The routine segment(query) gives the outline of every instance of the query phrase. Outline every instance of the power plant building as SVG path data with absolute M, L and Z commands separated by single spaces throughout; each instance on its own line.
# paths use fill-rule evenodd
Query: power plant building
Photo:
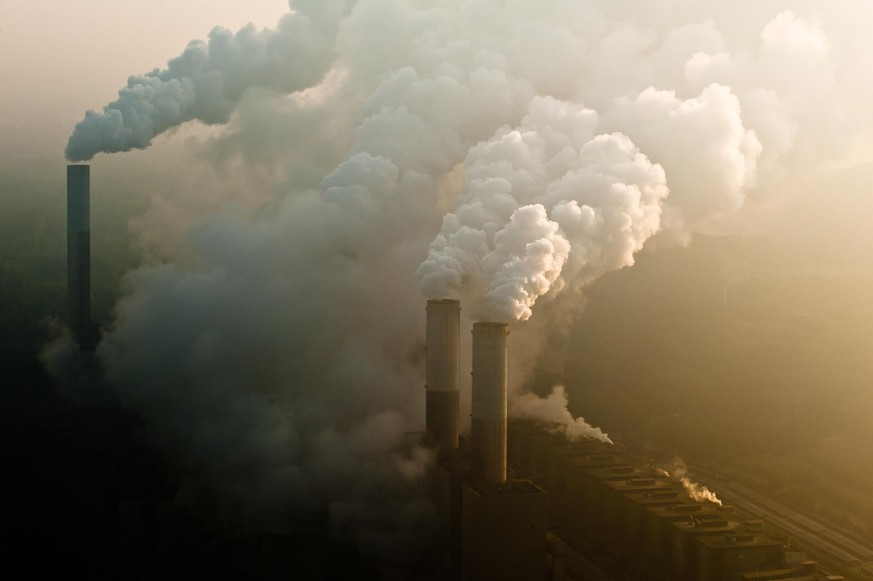
M 546 578 L 545 560 L 547 549 L 546 535 L 548 524 L 547 496 L 539 487 L 528 481 L 521 480 L 506 483 L 498 486 L 481 486 L 470 484 L 464 488 L 463 503 L 463 579 L 473 581 L 492 579 L 496 580 L 541 581 Z
M 718 514 L 699 503 L 694 502 L 684 497 L 680 503 L 663 506 L 651 506 L 646 508 L 644 518 L 646 522 L 645 551 L 651 559 L 669 561 L 670 549 L 670 525 L 675 522 L 689 521 L 692 517 L 702 520 L 708 517 L 715 518 L 722 518 Z
M 570 443 L 529 423 L 507 423 L 508 324 L 488 322 L 473 324 L 472 361 L 472 430 L 469 442 L 458 436 L 460 304 L 451 300 L 428 301 L 427 316 L 427 434 L 440 455 L 432 482 L 432 496 L 440 514 L 441 568 L 456 578 L 467 580 L 522 581 L 570 578 L 581 557 L 566 546 L 552 530 L 562 530 L 603 548 L 603 542 L 630 552 L 639 563 L 649 562 L 662 579 L 728 580 L 748 562 L 756 568 L 780 566 L 778 544 L 722 509 L 693 502 L 682 487 L 615 447 L 599 442 Z M 534 481 L 514 479 L 515 474 L 529 475 Z
M 735 574 L 744 571 L 762 569 L 779 565 L 781 556 L 781 544 L 767 537 L 744 532 L 702 537 L 697 544 L 697 572 L 691 572 L 689 577 L 701 581 L 730 581 L 734 579 Z
M 427 305 L 426 346 L 426 430 L 436 447 L 443 452 L 452 452 L 459 448 L 460 323 L 460 301 L 447 299 L 444 300 L 428 300 Z
M 680 490 L 638 492 L 629 494 L 626 499 L 629 504 L 625 513 L 626 517 L 624 525 L 628 541 L 636 550 L 644 551 L 646 542 L 648 507 L 660 507 L 673 505 L 684 500 L 684 495 Z
M 433 499 L 440 516 L 439 570 L 452 579 L 483 581 L 553 581 L 610 577 L 585 556 L 609 554 L 625 563 L 621 578 L 644 581 L 736 581 L 792 578 L 819 581 L 825 578 L 811 568 L 790 563 L 782 544 L 765 533 L 759 521 L 739 519 L 730 508 L 693 501 L 683 486 L 617 446 L 597 441 L 571 442 L 530 422 L 507 422 L 508 324 L 482 321 L 473 325 L 471 439 L 459 438 L 458 401 L 460 370 L 460 304 L 454 300 L 427 301 L 427 431 L 429 440 L 439 452 L 431 481 Z
M 473 328 L 472 359 L 472 433 L 470 442 L 461 442 L 458 436 L 459 322 L 460 303 L 449 300 L 430 300 L 427 309 L 427 402 L 426 421 L 428 434 L 440 452 L 438 466 L 434 472 L 432 497 L 440 513 L 440 526 L 445 568 L 463 579 L 476 580 L 534 581 L 546 579 L 546 566 L 548 511 L 547 498 L 543 490 L 530 481 L 507 478 L 507 351 L 508 325 L 501 323 L 476 323 Z
M 445 579 L 477 581 L 559 581 L 568 579 L 609 578 L 588 561 L 578 546 L 609 553 L 616 559 L 635 563 L 621 572 L 622 578 L 652 581 L 762 581 L 774 579 L 822 581 L 814 565 L 786 560 L 782 544 L 767 535 L 759 521 L 742 520 L 726 508 L 693 501 L 681 486 L 620 447 L 596 441 L 571 442 L 530 422 L 508 422 L 509 325 L 499 322 L 477 322 L 472 327 L 472 384 L 471 431 L 469 439 L 460 437 L 461 340 L 461 304 L 458 300 L 440 299 L 426 302 L 426 434 L 422 441 L 434 448 L 437 461 L 430 480 L 430 495 L 439 517 L 439 547 L 427 555 L 431 569 Z M 67 248 L 69 323 L 74 339 L 84 347 L 96 341 L 90 305 L 90 167 L 86 165 L 67 166 Z M 132 523 L 125 528 L 138 532 L 143 511 L 137 498 L 123 501 L 118 519 Z M 123 545 L 136 554 L 139 539 L 132 537 Z

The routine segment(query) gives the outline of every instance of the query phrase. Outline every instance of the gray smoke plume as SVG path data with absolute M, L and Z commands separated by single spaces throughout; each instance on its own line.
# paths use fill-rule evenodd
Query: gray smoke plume
M 71 160 L 148 145 L 161 133 L 190 120 L 227 125 L 201 146 L 200 154 L 251 169 L 251 186 L 266 198 L 253 212 L 232 208 L 197 220 L 184 241 L 185 259 L 141 268 L 127 275 L 124 294 L 98 353 L 122 400 L 148 417 L 156 438 L 177 453 L 191 491 L 206 490 L 252 520 L 296 522 L 312 507 L 325 509 L 335 530 L 351 534 L 372 551 L 407 550 L 430 513 L 417 488 L 430 457 L 404 435 L 423 426 L 422 363 L 424 312 L 420 294 L 463 299 L 466 314 L 513 323 L 513 358 L 535 358 L 549 327 L 566 325 L 584 287 L 609 270 L 632 266 L 635 253 L 656 238 L 664 244 L 681 242 L 768 197 L 787 175 L 840 156 L 869 131 L 869 83 L 862 79 L 869 36 L 852 25 L 870 3 L 852 0 L 837 10 L 818 0 L 762 3 L 746 7 L 686 0 L 616 3 L 603 0 L 547 2 L 370 0 L 296 3 L 275 30 L 214 31 L 208 43 L 194 42 L 165 69 L 132 78 L 117 100 L 78 124 L 67 151 Z M 572 437 L 609 437 L 568 413 L 563 388 L 544 400 L 523 391 L 524 375 L 515 373 L 511 413 L 540 421 Z

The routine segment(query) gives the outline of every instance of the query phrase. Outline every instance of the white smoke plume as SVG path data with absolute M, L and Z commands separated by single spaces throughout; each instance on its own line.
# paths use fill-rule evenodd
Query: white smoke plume
M 699 97 L 681 101 L 671 92 L 648 89 L 632 100 L 620 98 L 608 113 L 604 124 L 632 135 L 666 165 L 672 192 L 668 192 L 665 169 L 651 162 L 624 133 L 598 133 L 598 114 L 577 104 L 536 97 L 518 129 L 501 128 L 493 138 L 471 149 L 464 164 L 466 185 L 456 210 L 444 218 L 443 225 L 418 273 L 424 295 L 432 297 L 461 295 L 474 305 L 476 314 L 485 319 L 507 321 L 528 320 L 539 297 L 559 294 L 568 284 L 585 285 L 609 270 L 633 265 L 633 256 L 647 240 L 662 229 L 662 214 L 666 212 L 667 226 L 684 234 L 687 229 L 739 209 L 743 205 L 745 188 L 754 183 L 756 160 L 762 148 L 754 133 L 743 128 L 738 99 L 726 87 L 711 84 Z
M 170 61 L 166 69 L 156 69 L 146 74 L 130 76 L 118 99 L 106 105 L 101 112 L 89 111 L 70 137 L 65 153 L 70 161 L 84 161 L 101 152 L 120 152 L 149 147 L 156 136 L 189 121 L 196 120 L 209 124 L 225 124 L 248 89 L 263 88 L 285 94 L 306 89 L 318 83 L 327 72 L 334 58 L 337 16 L 345 12 L 344 1 L 329 0 L 320 4 L 312 2 L 295 2 L 296 10 L 283 18 L 274 29 L 258 30 L 251 24 L 235 34 L 224 28 L 217 27 L 210 33 L 208 42 L 193 40 L 182 54 Z
M 503 127 L 489 140 L 472 147 L 465 161 L 465 190 L 455 211 L 445 216 L 441 231 L 431 245 L 428 257 L 418 270 L 423 292 L 429 297 L 462 295 L 472 307 L 475 315 L 484 319 L 505 321 L 528 320 L 538 298 L 549 293 L 559 294 L 563 286 L 581 276 L 591 280 L 608 270 L 633 264 L 633 255 L 660 227 L 661 205 L 667 195 L 666 180 L 662 167 L 652 164 L 627 137 L 619 134 L 597 134 L 597 113 L 576 104 L 539 96 L 532 101 L 518 128 Z
M 513 321 L 513 349 L 533 358 L 548 326 L 565 321 L 582 289 L 607 271 L 632 265 L 635 254 L 654 238 L 680 242 L 777 190 L 784 176 L 845 155 L 849 146 L 868 140 L 870 87 L 862 78 L 871 39 L 852 25 L 871 12 L 868 2 L 849 0 L 836 9 L 820 0 L 761 2 L 743 8 L 707 0 L 504 2 L 496 0 L 360 0 L 356 2 L 300 0 L 274 30 L 214 31 L 208 42 L 194 42 L 164 69 L 136 77 L 100 112 L 87 114 L 70 139 L 67 154 L 73 160 L 150 145 L 156 136 L 188 121 L 227 125 L 200 148 L 219 163 L 254 168 L 251 188 L 265 188 L 267 201 L 254 213 L 231 209 L 199 219 L 185 240 L 185 260 L 132 271 L 98 355 L 124 403 L 139 410 L 184 469 L 190 494 L 207 491 L 232 510 L 294 524 L 313 511 L 326 513 L 333 530 L 353 535 L 368 549 L 408 548 L 430 513 L 417 488 L 429 456 L 403 435 L 423 426 L 422 367 L 423 306 L 420 295 L 460 298 L 474 317 Z M 512 413 L 546 422 L 572 437 L 608 437 L 568 413 L 562 388 L 544 400 L 513 388 Z
M 705 486 L 694 481 L 689 477 L 687 467 L 681 459 L 676 459 L 666 468 L 659 468 L 660 473 L 681 485 L 689 496 L 695 501 L 701 503 L 709 502 L 721 507 L 723 503 L 714 493 Z
M 581 417 L 573 417 L 567 409 L 568 401 L 564 386 L 560 385 L 554 387 L 550 395 L 543 399 L 530 392 L 520 394 L 513 398 L 510 413 L 518 418 L 531 420 L 542 425 L 552 433 L 563 435 L 571 442 L 575 442 L 587 439 L 613 444 L 609 436 L 600 429 L 590 425 Z

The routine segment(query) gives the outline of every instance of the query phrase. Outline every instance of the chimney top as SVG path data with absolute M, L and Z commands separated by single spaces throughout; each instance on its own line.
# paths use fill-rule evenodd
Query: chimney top
M 460 301 L 456 299 L 430 299 L 426 302 L 429 304 L 460 304 Z
M 509 333 L 508 324 L 499 322 L 478 322 L 473 324 L 473 328 L 472 333 L 475 335 L 508 335 Z

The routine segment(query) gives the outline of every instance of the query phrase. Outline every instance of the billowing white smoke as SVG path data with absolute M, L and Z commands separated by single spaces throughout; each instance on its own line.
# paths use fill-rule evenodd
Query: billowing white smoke
M 513 349 L 533 358 L 546 330 L 572 313 L 581 289 L 605 272 L 633 264 L 634 254 L 656 235 L 667 242 L 711 226 L 777 186 L 781 175 L 845 151 L 844 145 L 867 134 L 869 89 L 857 73 L 867 51 L 838 51 L 839 33 L 853 22 L 850 9 L 831 22 L 755 4 L 755 18 L 738 18 L 733 4 L 677 0 L 619 3 L 603 0 L 508 3 L 496 0 L 451 0 L 429 3 L 407 0 L 299 0 L 275 31 L 214 31 L 208 43 L 193 43 L 163 70 L 132 78 L 117 100 L 79 123 L 67 147 L 70 160 L 149 145 L 155 136 L 189 120 L 229 125 L 200 152 L 257 168 L 260 181 L 270 175 L 274 191 L 288 192 L 252 215 L 234 209 L 200 220 L 188 236 L 184 264 L 155 265 L 129 274 L 117 316 L 98 352 L 124 402 L 140 410 L 185 469 L 190 494 L 208 493 L 238 512 L 297 523 L 313 509 L 372 550 L 405 547 L 429 515 L 416 486 L 429 457 L 403 434 L 422 427 L 422 344 L 424 316 L 420 294 L 459 297 L 475 316 L 514 322 Z M 608 438 L 568 412 L 562 387 L 544 400 L 513 387 L 512 413 L 546 423 L 572 437 Z M 807 0 L 802 6 L 829 7 L 821 1 Z M 867 36 L 846 36 L 863 47 Z M 868 13 L 864 2 L 846 2 Z
M 492 139 L 471 149 L 464 164 L 466 184 L 457 209 L 443 219 L 443 225 L 418 273 L 423 293 L 430 297 L 457 295 L 469 297 L 479 318 L 504 321 L 528 320 L 535 302 L 544 295 L 557 295 L 569 284 L 586 284 L 607 271 L 633 264 L 633 256 L 662 226 L 662 211 L 668 210 L 669 225 L 683 234 L 687 228 L 741 208 L 745 189 L 754 180 L 756 159 L 762 149 L 754 133 L 743 128 L 738 99 L 725 86 L 711 85 L 697 98 L 681 101 L 671 92 L 648 89 L 634 99 L 620 99 L 608 113 L 605 125 L 630 133 L 668 167 L 672 192 L 669 201 L 665 169 L 653 163 L 622 133 L 597 134 L 598 115 L 580 105 L 536 97 L 518 128 L 502 127 Z
M 503 127 L 490 139 L 471 148 L 464 163 L 465 191 L 459 199 L 458 209 L 444 217 L 442 227 L 418 273 L 425 296 L 432 297 L 463 295 L 477 317 L 487 320 L 512 321 L 529 319 L 538 298 L 551 292 L 557 295 L 564 285 L 581 275 L 591 280 L 605 271 L 633 264 L 633 255 L 660 227 L 661 206 L 667 194 L 666 179 L 662 167 L 652 164 L 627 137 L 619 134 L 597 134 L 597 114 L 583 106 L 546 97 L 533 98 L 527 113 L 517 128 Z
M 311 2 L 297 2 L 300 9 L 282 18 L 275 30 L 258 30 L 251 24 L 235 34 L 224 28 L 217 27 L 210 33 L 208 42 L 193 40 L 182 54 L 169 62 L 167 68 L 129 77 L 126 87 L 119 91 L 119 98 L 105 106 L 101 112 L 89 111 L 70 137 L 65 153 L 70 161 L 84 161 L 101 152 L 119 152 L 147 148 L 155 137 L 183 123 L 196 120 L 209 124 L 222 124 L 227 122 L 247 90 L 258 87 L 282 93 L 299 91 L 317 84 L 327 72 L 334 59 L 337 17 L 347 11 L 345 0 L 327 0 L 321 5 Z
M 590 439 L 612 444 L 614 443 L 601 429 L 591 426 L 581 417 L 574 418 L 567 409 L 568 400 L 563 385 L 557 385 L 548 397 L 541 398 L 532 393 L 522 393 L 513 398 L 511 413 L 518 418 L 532 420 L 543 425 L 553 433 L 563 435 L 570 441 L 574 442 L 586 439 Z
M 668 220 L 666 226 L 682 233 L 698 228 L 712 220 L 735 212 L 743 206 L 746 189 L 755 183 L 757 160 L 761 153 L 761 145 L 755 132 L 744 127 L 739 99 L 726 86 L 714 84 L 705 88 L 698 97 L 682 100 L 672 91 L 647 89 L 635 98 L 619 98 L 607 115 L 606 126 L 628 133 L 640 147 L 666 168 L 671 194 L 667 202 Z

